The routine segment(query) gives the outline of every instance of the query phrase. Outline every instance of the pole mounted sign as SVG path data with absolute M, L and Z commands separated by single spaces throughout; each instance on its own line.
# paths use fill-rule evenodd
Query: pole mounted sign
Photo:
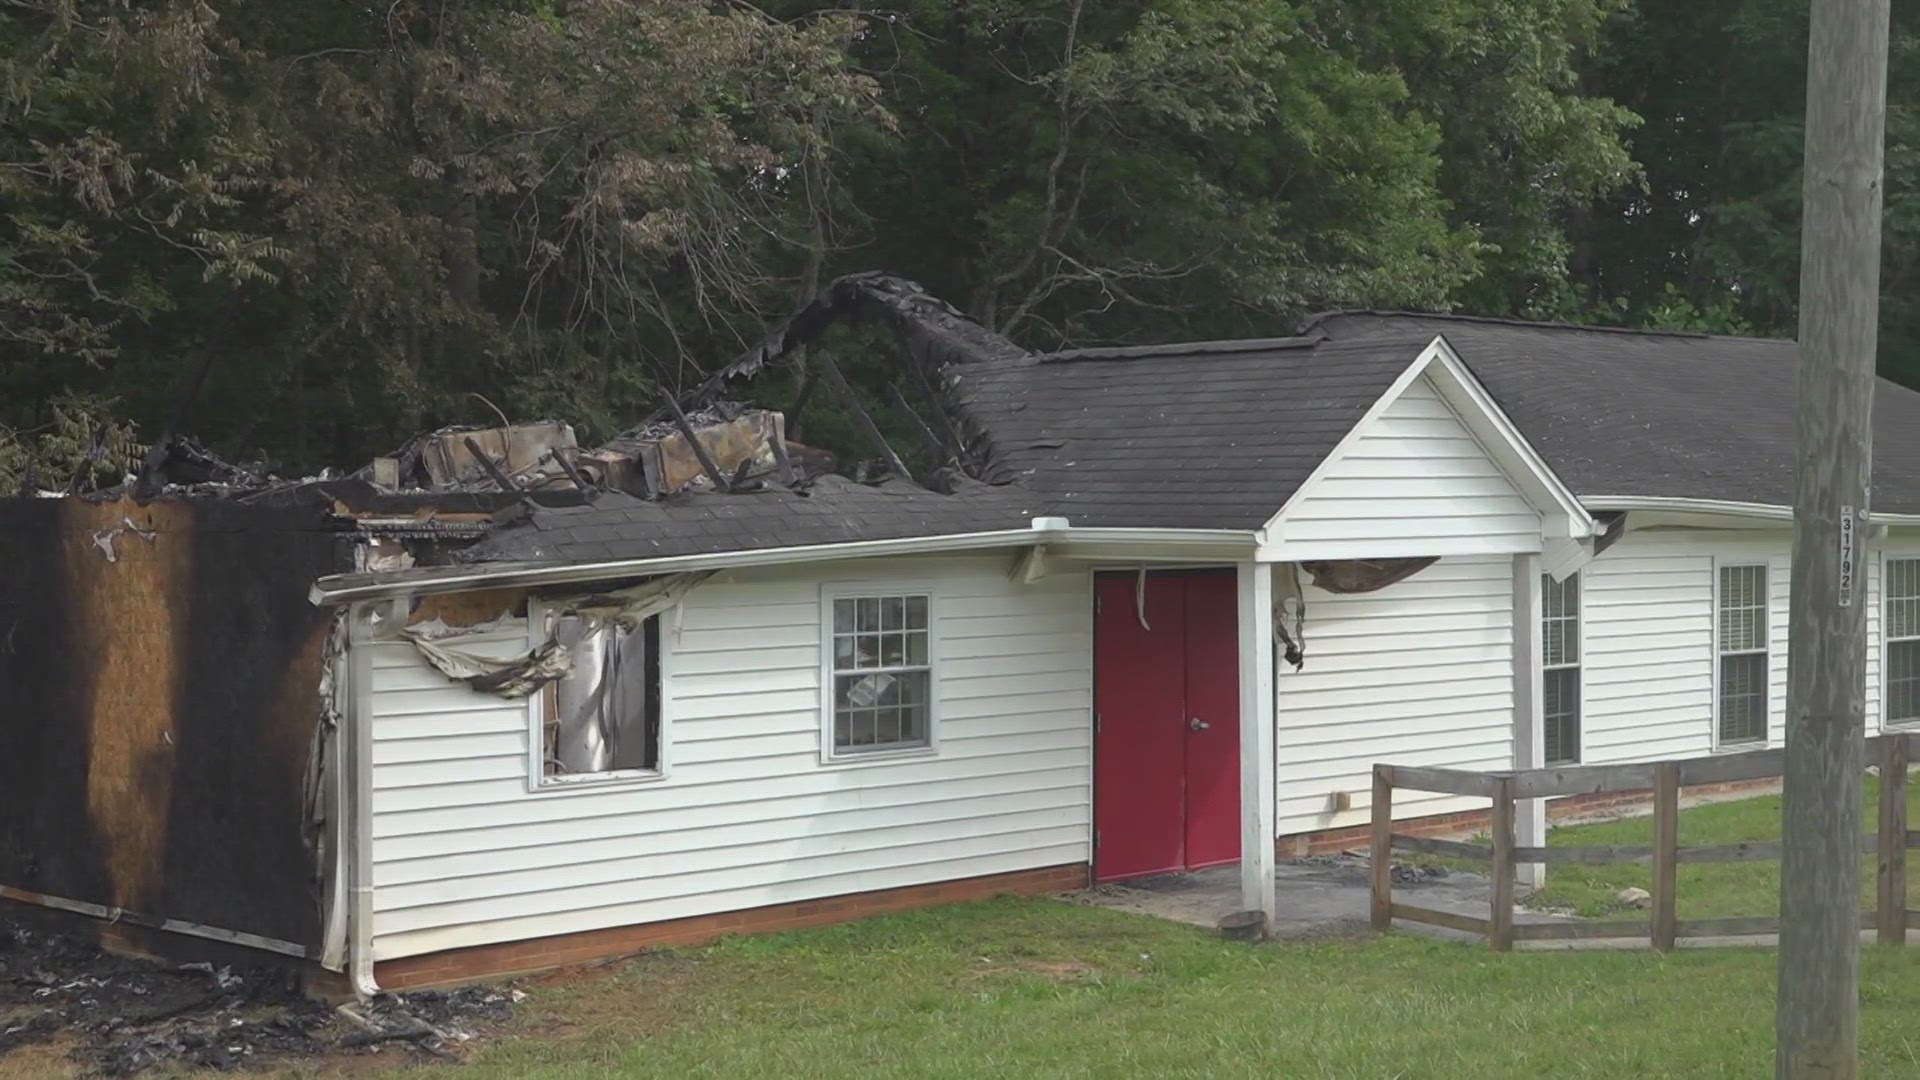
M 1851 607 L 1854 589 L 1856 557 L 1856 534 L 1854 508 L 1850 506 L 1843 506 L 1839 524 L 1839 550 L 1837 596 L 1837 606 L 1844 608 Z

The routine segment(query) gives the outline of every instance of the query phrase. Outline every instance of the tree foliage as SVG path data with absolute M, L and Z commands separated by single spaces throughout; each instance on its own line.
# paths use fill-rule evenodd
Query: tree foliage
M 1301 312 L 1331 305 L 1415 307 L 1779 334 L 1793 330 L 1806 0 L 894 0 L 486 0 L 335 4 L 298 0 L 0 0 L 0 425 L 23 434 L 109 424 L 104 403 L 151 430 L 171 419 L 201 358 L 217 353 L 211 379 L 181 424 L 230 457 L 262 453 L 295 469 L 358 462 L 438 423 L 559 414 L 602 437 L 650 412 L 662 389 L 689 385 L 835 273 L 878 267 L 906 273 L 1030 347 L 1285 333 Z M 1906 296 L 1920 253 L 1920 42 L 1906 9 L 1896 12 L 1887 214 L 1886 370 L 1920 380 L 1920 308 Z M 847 373 L 882 399 L 889 372 L 863 337 L 837 343 Z M 811 427 L 828 441 L 857 437 L 818 399 Z M 776 402 L 800 381 L 792 369 L 769 376 Z

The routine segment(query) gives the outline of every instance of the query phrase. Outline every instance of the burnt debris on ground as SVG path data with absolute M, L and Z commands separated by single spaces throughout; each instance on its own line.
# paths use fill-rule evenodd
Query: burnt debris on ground
M 446 1055 L 455 1046 L 510 1018 L 522 992 L 508 987 L 475 987 L 452 991 L 392 994 L 336 1009 L 304 995 L 298 975 L 284 968 L 224 966 L 207 963 L 167 965 L 108 954 L 84 940 L 0 922 L 0 1060 L 17 1047 L 56 1041 L 71 1044 L 70 1054 L 83 1074 L 124 1078 L 152 1070 L 254 1068 L 278 1062 L 379 1052 L 393 1044 L 418 1055 Z

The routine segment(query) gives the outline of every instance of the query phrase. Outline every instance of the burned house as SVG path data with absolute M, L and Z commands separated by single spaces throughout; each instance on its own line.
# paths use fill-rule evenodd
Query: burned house
M 1781 741 L 1796 359 L 1793 343 L 1393 313 L 1334 312 L 1279 338 L 1030 354 L 900 280 L 866 274 L 841 281 L 740 360 L 611 444 L 582 449 L 559 424 L 432 434 L 348 478 L 227 493 L 20 500 L 0 509 L 0 671 L 10 749 L 0 787 L 0 896 L 99 916 L 144 945 L 201 937 L 287 953 L 370 992 L 527 971 L 737 931 L 800 926 L 963 898 L 1239 863 L 1245 909 L 1272 914 L 1275 858 L 1350 842 L 1366 820 L 1373 761 L 1480 769 L 1639 760 Z M 857 483 L 785 437 L 793 409 L 748 408 L 754 375 L 840 317 L 863 312 L 890 324 L 902 344 L 897 393 L 925 443 L 911 455 L 863 423 L 885 468 Z M 1920 395 L 1888 384 L 1879 393 L 1872 539 L 1870 724 L 1920 723 Z M 1393 804 L 1410 829 L 1484 807 L 1438 795 Z M 829 356 L 813 356 L 821 389 L 862 410 Z M 1520 816 L 1521 843 L 1537 843 L 1551 808 L 1537 801 Z

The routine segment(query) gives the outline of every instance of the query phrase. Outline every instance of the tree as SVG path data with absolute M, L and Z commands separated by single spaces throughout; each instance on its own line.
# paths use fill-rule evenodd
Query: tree
M 1574 265 L 1575 298 L 1561 313 L 1611 322 L 1670 325 L 1710 331 L 1792 336 L 1798 317 L 1799 233 L 1808 0 L 1640 0 L 1607 23 L 1583 76 L 1591 90 L 1615 98 L 1645 120 L 1629 134 L 1628 145 L 1643 177 L 1603 198 L 1575 223 L 1573 241 L 1585 254 Z M 1880 363 L 1881 373 L 1909 385 L 1920 385 L 1920 305 L 1911 294 L 1920 269 L 1920 21 L 1912 5 L 1897 5 L 1893 15 L 1888 94 Z
M 868 222 L 851 260 L 906 271 L 1008 334 L 1038 345 L 1280 333 L 1300 311 L 1332 303 L 1445 308 L 1474 289 L 1505 297 L 1537 286 L 1500 284 L 1524 277 L 1558 280 L 1559 213 L 1628 174 L 1617 136 L 1625 114 L 1576 91 L 1569 67 L 1578 39 L 1608 7 L 1607 3 L 1465 0 L 1449 4 L 1154 0 L 1088 5 L 1073 0 L 1021 3 L 919 1 L 871 19 L 859 55 L 884 86 L 900 127 L 898 138 L 849 140 L 842 182 Z M 1522 200 L 1501 192 L 1507 177 L 1534 187 Z M 1480 159 L 1448 160 L 1469 147 Z
M 481 387 L 520 413 L 553 411 L 607 434 L 668 386 L 692 377 L 682 359 L 726 354 L 792 294 L 775 267 L 791 243 L 788 169 L 821 112 L 856 114 L 882 126 L 874 85 L 843 62 L 854 22 L 831 13 L 785 25 L 750 8 L 683 0 L 492 0 L 454 6 L 413 1 L 352 8 L 281 0 L 18 0 L 0 16 L 0 191 L 13 209 L 0 228 L 0 325 L 13 345 L 0 365 L 0 392 L 15 424 L 62 386 L 117 394 L 131 414 L 150 423 L 170 411 L 188 360 L 205 347 L 204 328 L 239 283 L 252 283 L 230 348 L 193 421 L 229 449 L 258 445 L 307 463 L 361 459 L 423 426 L 493 415 L 467 391 Z

